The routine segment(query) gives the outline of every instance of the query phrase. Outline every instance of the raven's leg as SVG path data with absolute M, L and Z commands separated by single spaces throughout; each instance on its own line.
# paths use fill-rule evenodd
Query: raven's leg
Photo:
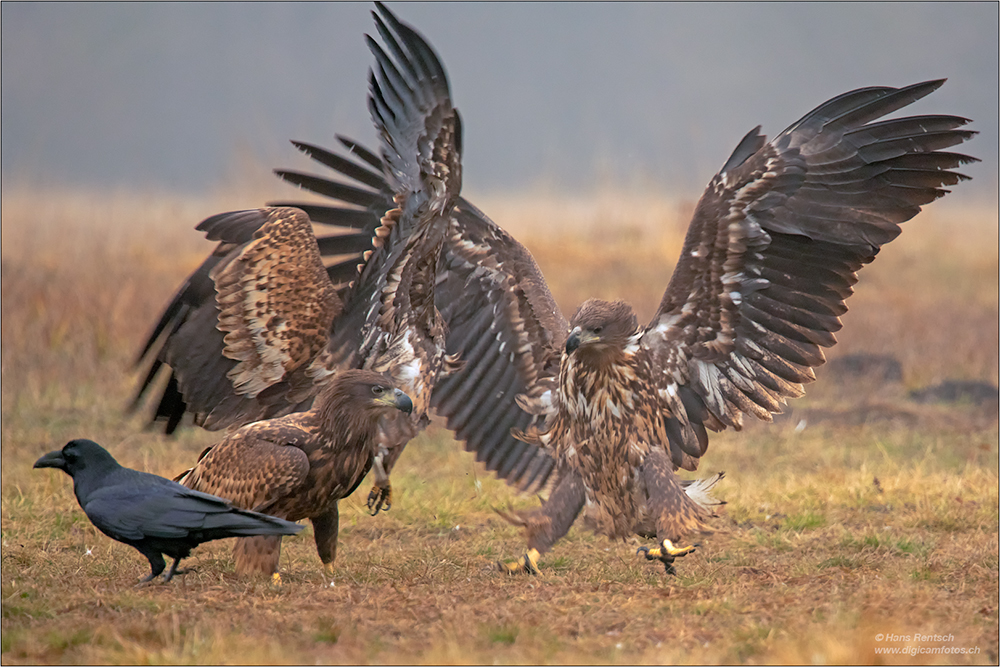
M 667 574 L 675 575 L 674 560 L 693 552 L 698 545 L 679 546 L 675 543 L 680 541 L 685 534 L 692 532 L 710 532 L 711 528 L 704 521 L 714 515 L 710 504 L 720 504 L 707 496 L 707 491 L 722 475 L 717 475 L 705 484 L 698 484 L 698 501 L 686 492 L 684 487 L 674 473 L 673 466 L 665 450 L 658 447 L 650 448 L 642 467 L 641 472 L 648 498 L 648 509 L 655 522 L 658 545 L 654 547 L 639 547 L 637 554 L 642 552 L 647 560 L 657 560 L 663 563 Z
M 163 578 L 163 582 L 169 582 L 176 573 L 182 575 L 187 573 L 190 571 L 189 569 L 179 570 L 177 568 L 180 561 L 183 557 L 175 557 L 169 569 Z
M 508 513 L 497 510 L 507 521 L 525 528 L 528 544 L 528 551 L 514 562 L 497 562 L 498 570 L 510 574 L 523 573 L 540 574 L 537 565 L 540 554 L 548 551 L 552 545 L 566 534 L 581 510 L 585 500 L 585 493 L 582 481 L 576 472 L 568 469 L 563 472 L 555 489 L 547 500 L 538 509 L 528 512 Z
M 158 576 L 163 571 L 166 566 L 165 560 L 160 552 L 152 551 L 140 550 L 148 560 L 151 567 L 151 572 L 147 577 L 140 579 L 139 583 L 148 583 Z
M 314 536 L 318 554 L 323 564 L 324 572 L 332 578 L 334 573 L 334 563 L 337 551 L 339 524 L 339 511 L 337 503 L 334 503 L 332 510 L 328 513 L 311 518 L 314 530 Z
M 277 573 L 279 561 L 281 542 L 281 536 L 252 536 L 238 538 L 234 550 L 234 555 L 237 573 L 241 575 L 251 573 L 272 574 Z

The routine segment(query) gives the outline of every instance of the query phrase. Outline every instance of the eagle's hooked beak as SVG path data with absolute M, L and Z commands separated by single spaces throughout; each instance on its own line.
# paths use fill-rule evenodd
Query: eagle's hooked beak
M 66 462 L 61 450 L 57 450 L 48 453 L 41 457 L 33 464 L 33 468 L 55 468 L 65 470 Z
M 394 391 L 391 397 L 389 395 L 385 395 L 376 401 L 393 406 L 409 415 L 412 413 L 413 407 L 412 400 L 404 392 L 397 388 Z
M 570 354 L 583 344 L 591 343 L 599 340 L 599 336 L 578 326 L 573 329 L 567 339 L 565 348 L 566 354 Z

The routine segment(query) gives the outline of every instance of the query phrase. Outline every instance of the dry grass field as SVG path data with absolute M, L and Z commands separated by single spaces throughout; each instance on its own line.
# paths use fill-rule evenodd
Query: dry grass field
M 98 533 L 83 516 L 64 473 L 30 469 L 35 458 L 77 436 L 102 442 L 124 465 L 172 477 L 217 436 L 188 427 L 172 439 L 146 429 L 142 418 L 124 412 L 138 377 L 131 365 L 139 345 L 174 289 L 211 247 L 192 228 L 208 214 L 261 201 L 254 193 L 185 201 L 154 195 L 21 191 L 4 191 L 2 221 L 2 663 L 928 663 L 998 663 L 998 439 L 996 402 L 916 403 L 907 392 L 951 379 L 998 382 L 998 246 L 996 210 L 931 206 L 864 272 L 830 361 L 857 353 L 891 354 L 902 364 L 902 380 L 846 379 L 828 370 L 784 419 L 714 436 L 700 474 L 727 471 L 717 493 L 729 503 L 700 550 L 680 561 L 676 578 L 634 555 L 639 542 L 613 543 L 575 527 L 541 562 L 543 577 L 508 578 L 493 570 L 494 560 L 522 554 L 522 538 L 492 508 L 534 506 L 487 473 L 442 430 L 432 428 L 410 444 L 394 475 L 395 501 L 390 513 L 368 517 L 362 494 L 342 502 L 341 544 L 334 586 L 324 582 L 309 528 L 284 543 L 282 587 L 234 574 L 228 541 L 202 545 L 187 563 L 196 570 L 170 583 L 133 587 L 149 568 L 139 553 Z M 599 193 L 582 203 L 543 198 L 472 198 L 533 251 L 566 314 L 587 296 L 630 299 L 641 319 L 650 317 L 671 272 L 691 204 Z

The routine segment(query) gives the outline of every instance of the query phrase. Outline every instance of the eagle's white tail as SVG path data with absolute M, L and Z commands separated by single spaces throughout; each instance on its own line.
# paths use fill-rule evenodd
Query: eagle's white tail
M 714 507 L 726 504 L 726 501 L 718 500 L 709 493 L 714 486 L 724 477 L 725 472 L 720 472 L 707 478 L 696 480 L 682 480 L 681 484 L 687 496 L 702 508 L 710 512 L 714 515 Z

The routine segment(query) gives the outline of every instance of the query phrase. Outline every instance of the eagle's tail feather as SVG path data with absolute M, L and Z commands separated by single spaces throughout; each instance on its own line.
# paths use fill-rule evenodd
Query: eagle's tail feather
M 721 471 L 709 477 L 697 480 L 685 480 L 681 481 L 681 485 L 689 498 L 695 502 L 698 506 L 707 511 L 713 516 L 715 516 L 715 512 L 713 508 L 726 504 L 726 501 L 717 499 L 709 493 L 716 484 L 724 477 L 725 473 Z

